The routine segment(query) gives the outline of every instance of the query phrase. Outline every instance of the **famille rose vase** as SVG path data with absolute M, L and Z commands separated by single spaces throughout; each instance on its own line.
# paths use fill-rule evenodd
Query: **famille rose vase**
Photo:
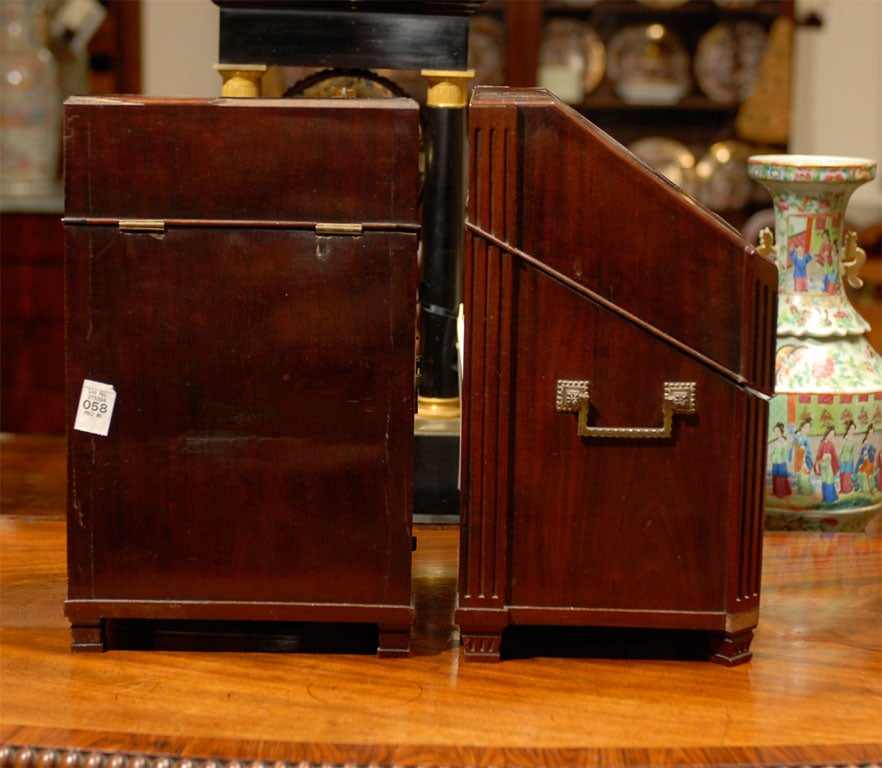
M 768 456 L 764 499 L 767 529 L 790 530 L 861 531 L 882 508 L 882 359 L 863 336 L 870 327 L 846 297 L 844 279 L 857 288 L 861 283 L 857 273 L 865 258 L 852 232 L 844 232 L 844 216 L 849 197 L 857 187 L 875 177 L 876 162 L 862 158 L 789 155 L 753 155 L 748 162 L 749 175 L 764 185 L 772 194 L 775 216 L 774 244 L 769 230 L 761 232 L 759 250 L 777 261 L 779 277 L 779 297 L 775 395 L 770 403 Z
M 39 0 L 1 0 L 0 5 L 0 192 L 5 196 L 35 196 L 48 194 L 56 190 L 58 185 L 62 103 L 60 72 L 57 62 L 46 46 L 47 3 Z

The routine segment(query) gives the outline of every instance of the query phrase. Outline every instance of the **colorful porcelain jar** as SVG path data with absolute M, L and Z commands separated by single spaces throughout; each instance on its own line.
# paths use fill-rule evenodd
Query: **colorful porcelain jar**
M 846 298 L 844 279 L 859 287 L 858 271 L 865 257 L 851 232 L 844 232 L 845 209 L 852 191 L 875 176 L 876 162 L 861 158 L 789 155 L 759 155 L 749 158 L 749 174 L 772 192 L 775 214 L 774 247 L 768 232 L 761 235 L 760 249 L 776 259 L 779 270 L 779 304 L 777 330 L 776 393 L 770 405 L 767 477 L 765 495 L 766 525 L 768 529 L 859 531 L 882 509 L 882 359 L 863 336 L 870 327 Z
M 59 67 L 46 45 L 47 3 L 33 0 L 3 0 L 0 5 L 0 134 L 0 189 L 3 195 L 24 196 L 51 194 L 58 187 L 62 100 Z

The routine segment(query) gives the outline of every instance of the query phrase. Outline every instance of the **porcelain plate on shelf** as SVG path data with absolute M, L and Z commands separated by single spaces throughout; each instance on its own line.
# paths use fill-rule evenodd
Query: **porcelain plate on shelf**
M 690 57 L 677 36 L 661 24 L 644 25 L 628 26 L 616 32 L 610 40 L 608 46 L 607 69 L 616 91 L 625 102 L 638 104 L 674 104 L 687 93 L 691 83 L 689 71 Z
M 654 136 L 649 136 L 637 140 L 628 146 L 629 150 L 690 195 L 694 195 L 696 187 L 695 180 L 696 157 L 684 144 L 670 138 Z
M 584 77 L 585 95 L 593 92 L 603 79 L 606 69 L 606 48 L 599 35 L 591 28 L 586 25 L 583 36 L 585 51 L 585 72 Z
M 755 197 L 755 185 L 747 173 L 747 160 L 751 152 L 750 146 L 737 140 L 730 140 L 714 143 L 701 158 L 697 166 L 697 195 L 699 200 L 713 210 L 736 210 L 744 207 Z
M 584 97 L 586 76 L 586 58 L 585 35 L 589 28 L 585 23 L 576 18 L 551 18 L 545 23 L 540 51 L 537 81 L 539 86 L 548 89 L 563 101 L 574 104 L 580 103 Z
M 640 4 L 650 8 L 665 10 L 677 7 L 684 4 L 687 0 L 639 0 Z
M 694 66 L 695 78 L 701 90 L 712 100 L 723 103 L 742 101 L 750 94 L 766 47 L 767 33 L 759 23 L 752 21 L 726 21 L 715 25 L 702 36 L 696 49 Z
M 469 63 L 471 68 L 475 70 L 475 83 L 482 85 L 503 85 L 505 81 L 505 28 L 501 20 L 487 14 L 473 16 L 470 21 L 469 36 Z

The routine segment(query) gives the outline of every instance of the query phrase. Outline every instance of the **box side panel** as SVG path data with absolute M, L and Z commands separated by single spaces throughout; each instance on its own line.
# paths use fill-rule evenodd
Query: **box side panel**
M 651 611 L 723 611 L 726 593 L 732 477 L 740 477 L 739 453 L 741 434 L 731 434 L 732 414 L 745 392 L 722 376 L 528 266 L 518 271 L 515 380 L 511 408 L 514 444 L 510 525 L 510 604 L 517 606 L 552 606 Z M 590 384 L 589 426 L 651 428 L 663 425 L 662 400 L 666 382 L 694 382 L 696 398 L 695 413 L 674 415 L 670 437 L 579 437 L 576 414 L 556 410 L 556 387 L 559 380 L 587 380 Z
M 108 436 L 70 431 L 71 597 L 379 603 L 409 604 L 412 484 L 413 355 L 416 235 L 405 233 L 365 233 L 359 237 L 319 237 L 305 231 L 171 228 L 162 236 L 120 233 L 110 227 L 68 228 L 68 416 L 72 424 L 83 378 L 112 384 L 118 395 Z

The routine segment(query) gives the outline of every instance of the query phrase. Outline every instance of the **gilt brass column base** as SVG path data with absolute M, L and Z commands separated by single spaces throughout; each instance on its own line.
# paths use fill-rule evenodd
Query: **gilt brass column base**
M 460 416 L 460 402 L 458 397 L 448 398 L 442 398 L 428 397 L 420 395 L 418 398 L 418 418 L 431 419 L 458 419 Z
M 261 79 L 267 70 L 267 66 L 259 64 L 215 64 L 214 68 L 223 78 L 222 97 L 238 97 L 255 98 L 261 96 Z

